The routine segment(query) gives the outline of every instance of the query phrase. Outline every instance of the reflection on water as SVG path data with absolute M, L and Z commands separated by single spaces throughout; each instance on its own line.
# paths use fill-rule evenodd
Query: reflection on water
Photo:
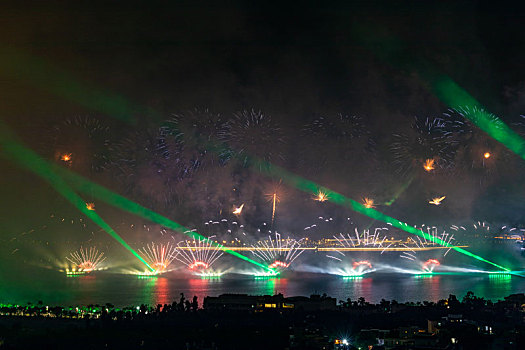
M 162 305 L 171 303 L 172 301 L 170 298 L 170 290 L 168 282 L 168 279 L 164 277 L 159 277 L 156 279 L 155 286 L 156 304 L 162 304 Z
M 278 278 L 256 279 L 250 276 L 238 275 L 226 275 L 220 278 L 204 279 L 196 277 L 184 278 L 175 274 L 154 277 L 140 278 L 136 276 L 105 273 L 99 273 L 73 278 L 69 278 L 57 273 L 44 272 L 25 279 L 13 276 L 12 280 L 0 284 L 0 302 L 20 303 L 33 302 L 40 300 L 52 305 L 99 304 L 110 303 L 120 306 L 147 304 L 151 305 L 171 303 L 180 299 L 180 293 L 184 293 L 186 298 L 191 299 L 195 294 L 201 306 L 205 296 L 216 296 L 227 293 L 234 293 L 256 295 L 272 295 L 280 293 L 289 296 L 319 294 L 325 293 L 340 300 L 364 298 L 369 302 L 378 303 L 381 299 L 413 302 L 428 300 L 435 301 L 446 298 L 450 294 L 455 294 L 461 299 L 468 291 L 472 291 L 478 296 L 494 300 L 501 299 L 509 294 L 522 292 L 525 288 L 525 279 L 516 276 L 495 274 L 487 275 L 473 274 L 429 275 L 373 274 L 360 278 L 346 279 L 332 275 L 309 273 L 294 273 Z
M 505 295 L 506 296 L 510 294 L 511 294 L 512 286 L 511 281 L 512 283 L 512 276 L 507 274 L 491 274 L 493 275 L 489 275 L 489 284 L 491 289 L 493 289 L 498 290 L 501 295 Z

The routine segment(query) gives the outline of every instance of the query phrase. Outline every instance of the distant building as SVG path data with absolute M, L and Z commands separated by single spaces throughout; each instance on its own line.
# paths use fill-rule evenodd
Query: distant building
M 207 310 L 251 311 L 259 312 L 267 310 L 291 310 L 308 311 L 337 310 L 336 299 L 325 296 L 313 295 L 309 298 L 305 297 L 294 297 L 286 298 L 281 294 L 272 296 L 268 295 L 262 296 L 253 296 L 245 294 L 223 294 L 217 297 L 204 297 L 203 308 Z

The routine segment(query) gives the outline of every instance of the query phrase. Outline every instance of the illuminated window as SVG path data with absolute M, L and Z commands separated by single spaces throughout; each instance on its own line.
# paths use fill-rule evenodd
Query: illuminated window
M 264 304 L 264 307 L 267 308 L 275 308 L 278 306 L 275 304 L 269 304 L 268 303 Z

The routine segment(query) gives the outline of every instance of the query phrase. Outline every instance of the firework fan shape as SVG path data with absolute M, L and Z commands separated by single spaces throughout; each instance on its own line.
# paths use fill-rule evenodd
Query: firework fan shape
M 275 232 L 274 237 L 268 235 L 268 240 L 260 241 L 256 244 L 251 246 L 251 253 L 261 261 L 268 265 L 268 267 L 280 271 L 284 270 L 290 267 L 294 260 L 298 258 L 305 250 L 301 246 L 304 239 L 298 240 L 292 239 L 290 238 L 282 239 L 279 233 Z
M 242 162 L 245 167 L 248 163 L 251 156 L 256 157 L 265 161 L 271 161 L 277 159 L 284 159 L 282 149 L 285 144 L 282 131 L 278 124 L 269 116 L 265 115 L 260 111 L 256 111 L 253 109 L 249 111 L 245 110 L 234 114 L 234 117 L 227 122 L 227 131 L 225 139 L 235 154 Z
M 433 226 L 424 226 L 418 229 L 428 234 L 428 237 L 408 237 L 408 243 L 410 244 L 401 243 L 402 248 L 403 247 L 407 249 L 400 254 L 400 257 L 414 263 L 424 272 L 432 272 L 436 266 L 440 265 L 439 260 L 434 257 L 425 261 L 418 257 L 418 252 L 412 248 L 422 249 L 426 247 L 439 246 L 444 245 L 440 242 L 443 241 L 447 245 L 453 245 L 453 241 L 455 241 L 454 234 L 450 234 L 444 230 L 440 234 L 437 227 Z M 451 246 L 447 249 L 439 249 L 439 254 L 440 258 L 445 258 L 452 248 Z
M 412 133 L 408 134 L 393 134 L 393 141 L 390 146 L 393 162 L 397 172 L 403 175 L 411 174 L 414 170 L 422 169 L 427 160 L 434 160 L 434 164 L 441 169 L 447 169 L 453 167 L 456 152 L 458 144 L 452 133 L 448 132 L 445 127 L 446 124 L 442 118 L 426 118 L 416 117 L 412 127 Z
M 182 241 L 177 244 L 173 258 L 186 265 L 188 269 L 197 273 L 198 274 L 204 274 L 211 269 L 212 265 L 223 255 L 223 251 L 218 247 L 214 245 L 212 239 L 214 236 L 209 237 L 204 239 L 198 238 L 192 241 L 188 240 Z
M 76 268 L 87 273 L 91 272 L 100 268 L 101 263 L 105 260 L 104 253 L 99 251 L 94 247 L 84 249 L 81 247 L 78 251 L 72 252 L 69 257 L 65 258 L 73 264 L 74 264 Z
M 158 244 L 152 243 L 138 250 L 139 252 L 153 269 L 154 269 L 153 274 L 160 274 L 168 271 L 168 269 L 175 257 L 176 251 L 176 247 L 169 243 L 165 244 Z
M 354 232 L 345 234 L 341 233 L 334 235 L 335 247 L 336 248 L 332 254 L 327 254 L 326 257 L 344 265 L 343 269 L 339 270 L 338 273 L 345 276 L 361 275 L 373 271 L 372 264 L 367 260 L 359 260 L 351 259 L 351 254 L 350 252 L 356 248 L 365 248 L 378 249 L 381 255 L 390 248 L 393 244 L 392 242 L 388 242 L 387 239 L 388 228 L 384 228 L 366 229 L 361 232 L 356 228 L 354 228 Z M 351 266 L 353 267 L 349 271 L 347 267 L 352 260 Z
M 76 116 L 78 117 L 70 118 L 59 124 L 55 125 L 48 135 L 43 146 L 46 154 L 52 155 L 55 160 L 65 164 L 80 172 L 87 173 L 100 172 L 104 170 L 110 161 L 110 131 L 109 127 L 96 118 L 88 116 Z
M 390 248 L 393 243 L 386 241 L 387 237 L 386 234 L 389 228 L 375 228 L 374 230 L 366 229 L 360 233 L 356 227 L 353 235 L 340 233 L 333 236 L 339 249 L 336 252 L 338 256 L 327 255 L 327 257 L 341 262 L 346 255 L 344 251 L 349 249 L 362 247 L 375 248 L 381 249 L 381 255 Z

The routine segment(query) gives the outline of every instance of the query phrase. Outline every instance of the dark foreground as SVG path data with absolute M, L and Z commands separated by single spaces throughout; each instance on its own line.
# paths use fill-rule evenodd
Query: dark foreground
M 3 305 L 0 309 L 0 349 L 236 349 L 525 349 L 525 294 L 515 294 L 495 303 L 476 297 L 470 291 L 461 301 L 454 296 L 438 302 L 408 303 L 402 304 L 383 300 L 377 305 L 369 304 L 363 298 L 337 302 L 334 298 L 323 296 L 285 298 L 281 295 L 271 296 L 225 295 L 205 298 L 203 308 L 199 307 L 197 297 L 187 301 L 183 295 L 178 302 L 154 307 L 143 306 L 118 309 L 109 304 L 74 308 L 50 307 L 41 304 L 21 306 Z

